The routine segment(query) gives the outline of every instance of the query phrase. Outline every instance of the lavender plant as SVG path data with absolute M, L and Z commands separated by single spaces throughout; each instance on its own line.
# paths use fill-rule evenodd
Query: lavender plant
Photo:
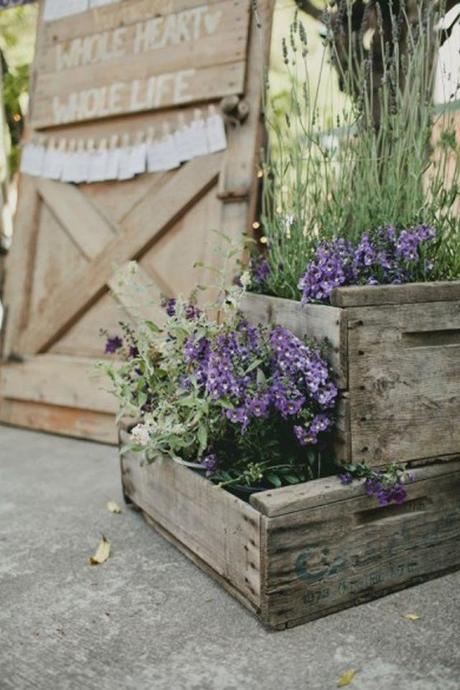
M 383 75 L 380 84 L 373 84 L 373 66 L 370 59 L 364 60 L 352 70 L 341 69 L 341 56 L 354 54 L 355 46 L 348 51 L 335 45 L 332 33 L 327 38 L 317 85 L 310 82 L 308 37 L 300 15 L 296 16 L 283 46 L 285 68 L 290 80 L 289 104 L 282 114 L 268 86 L 266 108 L 269 143 L 263 168 L 262 235 L 265 275 L 255 274 L 251 289 L 293 299 L 299 299 L 299 282 L 327 252 L 332 262 L 342 240 L 345 253 L 356 252 L 366 236 L 370 245 L 378 248 L 382 242 L 382 228 L 394 227 L 396 238 L 423 226 L 436 229 L 436 240 L 423 239 L 423 253 L 430 271 L 417 262 L 395 254 L 390 281 L 389 269 L 373 264 L 375 271 L 348 273 L 344 284 L 367 282 L 392 282 L 393 277 L 405 282 L 415 280 L 453 279 L 460 277 L 460 220 L 458 212 L 459 172 L 460 157 L 453 120 L 447 109 L 437 114 L 431 100 L 439 39 L 435 27 L 439 19 L 438 9 L 419 7 L 417 19 L 409 21 L 403 12 L 392 20 L 393 28 L 390 42 L 379 25 Z M 328 60 L 334 62 L 344 84 L 344 93 L 359 95 L 344 106 L 318 107 L 330 76 L 324 77 Z M 380 116 L 375 123 L 376 98 Z M 352 0 L 347 4 L 351 22 Z
M 199 310 L 178 298 L 165 304 L 167 316 L 165 326 L 161 329 L 151 322 L 144 322 L 136 332 L 125 324 L 122 335 L 112 335 L 107 339 L 106 352 L 122 354 L 122 361 L 102 365 L 111 379 L 114 391 L 120 402 L 120 416 L 128 415 L 138 420 L 132 431 L 130 448 L 144 453 L 149 462 L 162 454 L 199 464 L 211 480 L 226 485 L 240 484 L 273 487 L 309 480 L 334 471 L 331 462 L 321 461 L 327 446 L 327 433 L 333 426 L 337 390 L 318 343 L 302 341 L 283 327 L 252 326 L 238 314 L 238 305 L 245 288 L 234 286 L 227 294 L 221 319 L 216 322 L 208 317 L 205 310 Z

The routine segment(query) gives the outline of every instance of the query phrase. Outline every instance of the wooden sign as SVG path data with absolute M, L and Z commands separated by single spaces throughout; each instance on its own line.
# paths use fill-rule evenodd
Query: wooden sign
M 147 3 L 142 0 L 131 0 L 77 14 L 47 24 L 37 57 L 37 75 L 33 98 L 32 123 L 35 129 L 153 110 L 211 100 L 232 94 L 244 93 L 246 66 L 245 59 L 249 28 L 250 0 L 229 0 L 205 2 L 201 0 L 182 0 L 178 2 Z
M 13 245 L 6 264 L 5 323 L 0 371 L 0 422 L 109 442 L 116 442 L 115 400 L 106 390 L 106 384 L 94 379 L 94 363 L 104 357 L 104 341 L 99 330 L 117 334 L 120 320 L 134 324 L 141 315 L 156 321 L 162 318 L 161 297 L 188 296 L 197 286 L 215 284 L 216 229 L 234 238 L 249 231 L 256 213 L 259 156 L 262 136 L 261 99 L 269 48 L 273 0 L 257 0 L 257 18 L 250 0 L 122 0 L 59 19 L 49 20 L 49 0 L 42 1 L 33 74 L 32 121 L 29 144 L 38 148 L 28 151 L 27 169 L 21 176 Z M 166 129 L 176 137 L 185 125 L 201 126 L 194 113 L 200 109 L 204 119 L 221 112 L 221 95 L 241 93 L 249 113 L 244 122 L 227 125 L 225 148 L 214 135 L 201 150 L 190 151 L 187 144 L 200 142 L 197 135 L 175 142 L 178 153 L 173 169 L 164 137 L 158 152 L 135 142 L 137 133 L 155 132 L 154 139 Z M 115 267 L 128 272 L 132 261 L 137 261 L 139 293 L 122 288 Z M 89 171 L 80 144 L 94 140 Z M 115 157 L 129 154 L 129 165 L 118 164 Z M 45 160 L 40 152 L 40 140 L 47 141 Z

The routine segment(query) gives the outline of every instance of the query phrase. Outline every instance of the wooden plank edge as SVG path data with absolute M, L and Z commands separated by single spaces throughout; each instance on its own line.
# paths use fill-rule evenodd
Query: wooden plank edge
M 229 593 L 241 603 L 245 608 L 258 617 L 260 613 L 260 608 L 253 603 L 228 580 L 219 574 L 210 566 L 167 530 L 163 527 L 143 509 L 136 506 L 141 512 L 146 522 L 164 538 L 173 545 L 184 555 L 196 565 L 204 572 L 218 583 Z
M 27 429 L 66 437 L 86 440 L 116 446 L 117 442 L 117 431 L 113 414 L 107 414 L 103 412 L 80 409 L 43 403 L 4 399 L 0 398 L 0 424 L 7 426 Z
M 347 307 L 362 306 L 392 305 L 425 302 L 455 301 L 460 300 L 460 281 L 436 281 L 423 283 L 408 283 L 400 285 L 354 286 L 338 288 L 333 289 L 331 295 L 331 305 L 340 308 Z
M 364 496 L 364 480 L 358 480 L 347 486 L 342 486 L 336 474 L 332 476 L 299 484 L 279 488 L 253 494 L 250 498 L 250 505 L 267 517 L 272 518 L 315 508 L 322 505 L 330 505 Z M 455 474 L 460 471 L 460 462 L 454 460 L 448 461 L 441 459 L 439 463 L 434 460 L 432 464 L 410 469 L 415 478 L 408 486 L 440 476 Z

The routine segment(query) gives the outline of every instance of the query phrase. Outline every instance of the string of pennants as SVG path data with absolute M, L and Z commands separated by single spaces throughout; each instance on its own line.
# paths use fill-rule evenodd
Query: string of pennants
M 113 180 L 127 180 L 145 172 L 158 172 L 171 170 L 197 157 L 221 151 L 227 148 L 227 143 L 224 119 L 212 104 L 208 109 L 207 116 L 203 117 L 202 111 L 197 108 L 193 119 L 187 123 L 183 114 L 178 116 L 178 126 L 173 132 L 168 122 L 163 124 L 160 136 L 156 136 L 156 130 L 152 127 L 138 132 L 132 137 L 126 134 L 103 138 L 97 142 L 92 139 L 66 139 L 51 135 L 35 135 L 23 148 L 21 160 L 21 173 L 71 183 L 90 183 Z

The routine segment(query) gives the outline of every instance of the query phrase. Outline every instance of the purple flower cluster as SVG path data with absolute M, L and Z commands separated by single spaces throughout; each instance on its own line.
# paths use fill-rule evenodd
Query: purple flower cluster
M 407 497 L 407 492 L 405 487 L 401 483 L 397 482 L 389 485 L 382 481 L 382 476 L 377 473 L 365 480 L 365 490 L 368 496 L 372 496 L 376 498 L 380 506 L 386 506 L 393 502 L 399 505 L 403 504 Z
M 105 346 L 105 354 L 114 354 L 123 347 L 123 339 L 116 335 L 108 337 Z
M 268 263 L 266 259 L 262 257 L 258 257 L 251 260 L 250 269 L 251 281 L 255 286 L 259 286 L 264 284 L 268 277 L 270 273 L 270 268 Z
M 176 315 L 177 300 L 174 298 L 170 298 L 163 301 L 162 305 L 166 312 L 167 316 L 172 317 Z M 192 304 L 187 304 L 185 311 L 185 315 L 188 320 L 193 320 L 197 318 L 200 314 L 200 310 Z
M 277 419 L 289 425 L 291 432 L 301 446 L 317 443 L 319 435 L 333 426 L 331 414 L 337 397 L 337 389 L 331 380 L 327 365 L 315 348 L 308 346 L 287 329 L 278 326 L 270 330 L 261 326 L 255 327 L 242 320 L 235 329 L 222 333 L 212 341 L 205 338 L 189 338 L 184 347 L 184 355 L 193 377 L 214 402 L 222 406 L 224 416 L 230 423 L 238 426 L 243 435 L 255 420 Z
M 364 487 L 367 495 L 376 498 L 380 506 L 386 506 L 392 503 L 399 505 L 403 504 L 407 497 L 407 490 L 403 483 L 403 476 L 409 482 L 414 481 L 414 475 L 410 472 L 403 474 L 402 470 L 394 466 L 390 466 L 387 471 L 383 470 L 377 471 L 371 469 L 366 465 L 360 465 L 356 466 L 350 466 L 352 471 L 349 470 L 339 475 L 339 479 L 343 486 L 352 484 L 354 478 L 365 478 Z
M 338 239 L 328 242 L 323 242 L 317 247 L 314 259 L 308 264 L 306 272 L 300 279 L 298 287 L 302 294 L 303 304 L 313 301 L 328 301 L 333 288 L 349 285 L 366 284 L 398 284 L 410 281 L 420 267 L 422 243 L 435 239 L 435 229 L 422 225 L 414 228 L 403 230 L 398 234 L 391 225 L 372 234 L 364 233 L 356 247 L 344 239 Z M 432 264 L 426 262 L 423 268 L 425 274 L 433 268 Z

